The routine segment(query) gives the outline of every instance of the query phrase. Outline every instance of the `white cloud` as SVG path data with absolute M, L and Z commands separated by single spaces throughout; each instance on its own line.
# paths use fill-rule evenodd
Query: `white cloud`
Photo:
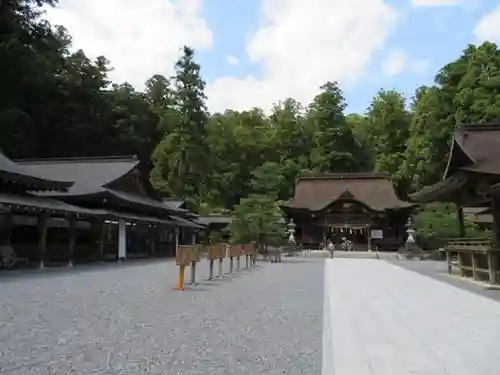
M 500 6 L 499 6 L 488 14 L 482 17 L 482 18 L 478 23 L 475 29 L 474 28 L 474 33 L 477 38 L 479 42 L 490 41 L 500 43 Z
M 91 59 L 103 54 L 109 59 L 114 69 L 110 74 L 110 78 L 116 82 L 127 81 L 138 89 L 142 89 L 144 82 L 154 74 L 159 73 L 170 75 L 173 71 L 174 63 L 180 55 L 182 46 L 186 44 L 198 49 L 207 49 L 213 45 L 212 34 L 201 14 L 201 0 L 149 0 L 145 1 L 131 0 L 63 0 L 56 9 L 48 8 L 47 17 L 52 24 L 60 24 L 67 28 L 73 39 L 74 49 L 83 49 Z
M 242 79 L 231 76 L 221 77 L 206 87 L 210 110 L 222 111 L 228 108 L 237 109 L 246 109 L 257 106 L 269 111 L 273 103 L 291 96 L 306 104 L 318 92 L 319 86 L 329 80 L 337 80 L 343 85 L 353 84 L 364 71 L 371 58 L 374 51 L 382 47 L 397 20 L 397 12 L 381 0 L 262 0 L 262 26 L 252 34 L 247 47 L 247 53 L 251 61 L 261 64 L 262 73 L 259 77 L 249 76 Z
M 239 59 L 232 55 L 228 55 L 227 57 L 226 55 L 226 61 L 231 65 L 238 65 L 239 63 Z
M 430 7 L 449 6 L 453 6 L 462 5 L 464 2 L 464 0 L 412 0 L 412 6 L 417 7 Z M 474 0 L 472 1 L 476 1 L 478 0 Z
M 401 74 L 405 70 L 406 66 L 406 55 L 400 50 L 393 50 L 387 57 L 382 64 L 382 70 L 386 76 L 393 76 Z
M 429 59 L 415 59 L 409 56 L 399 49 L 395 49 L 390 52 L 382 64 L 382 70 L 385 76 L 389 77 L 399 75 L 405 72 L 409 72 L 420 75 L 425 73 L 429 70 L 430 64 Z
M 410 68 L 413 73 L 419 74 L 423 74 L 427 73 L 430 67 L 430 61 L 427 59 L 418 59 L 420 60 L 413 61 Z

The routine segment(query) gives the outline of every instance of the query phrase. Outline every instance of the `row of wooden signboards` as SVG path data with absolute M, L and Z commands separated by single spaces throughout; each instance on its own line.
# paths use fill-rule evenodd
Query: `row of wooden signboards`
M 199 262 L 201 258 L 201 253 L 206 251 L 207 257 L 206 255 L 207 260 L 212 261 L 219 259 L 230 258 L 236 258 L 242 256 L 257 256 L 257 248 L 255 244 L 252 243 L 248 244 L 221 244 L 205 246 L 201 245 L 179 245 L 176 254 L 176 261 L 177 265 L 182 265 L 186 266 L 191 264 L 193 262 Z

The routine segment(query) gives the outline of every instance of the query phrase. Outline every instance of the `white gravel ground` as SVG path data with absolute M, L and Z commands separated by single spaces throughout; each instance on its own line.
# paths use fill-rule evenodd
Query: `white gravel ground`
M 170 291 L 176 282 L 176 268 L 172 261 L 134 262 L 123 265 L 102 266 L 53 272 L 48 270 L 13 276 L 0 275 L 0 374 L 19 375 L 154 374 L 177 375 L 302 374 L 313 375 L 321 373 L 321 345 L 324 261 L 320 259 L 288 259 L 282 264 L 259 263 L 257 268 L 214 282 L 203 282 L 185 293 Z M 198 273 L 201 280 L 208 275 L 208 264 L 204 260 Z

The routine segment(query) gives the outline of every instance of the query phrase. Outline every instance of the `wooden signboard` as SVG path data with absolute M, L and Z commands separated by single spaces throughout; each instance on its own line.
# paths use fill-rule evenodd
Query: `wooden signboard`
M 243 246 L 243 254 L 247 255 L 251 255 L 253 251 L 253 244 L 246 244 L 244 245 Z
M 182 265 L 186 266 L 194 262 L 200 262 L 200 251 L 199 246 L 195 245 L 182 245 L 178 247 L 176 254 L 176 265 Z
M 245 245 L 238 244 L 234 244 L 230 246 L 229 251 L 229 257 L 237 257 L 243 254 L 243 246 Z
M 219 244 L 217 245 L 213 245 L 208 247 L 207 258 L 209 260 L 213 260 L 220 259 L 225 257 L 226 247 L 227 246 L 223 244 Z

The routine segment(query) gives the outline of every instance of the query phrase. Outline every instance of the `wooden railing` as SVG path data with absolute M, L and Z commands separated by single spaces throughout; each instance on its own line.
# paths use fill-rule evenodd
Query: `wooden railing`
M 493 246 L 491 240 L 466 238 L 450 239 L 444 250 L 445 251 L 448 265 L 448 271 L 451 275 L 453 268 L 458 268 L 461 276 L 473 278 L 473 280 L 486 281 L 492 284 L 498 284 L 500 280 L 500 248 Z

